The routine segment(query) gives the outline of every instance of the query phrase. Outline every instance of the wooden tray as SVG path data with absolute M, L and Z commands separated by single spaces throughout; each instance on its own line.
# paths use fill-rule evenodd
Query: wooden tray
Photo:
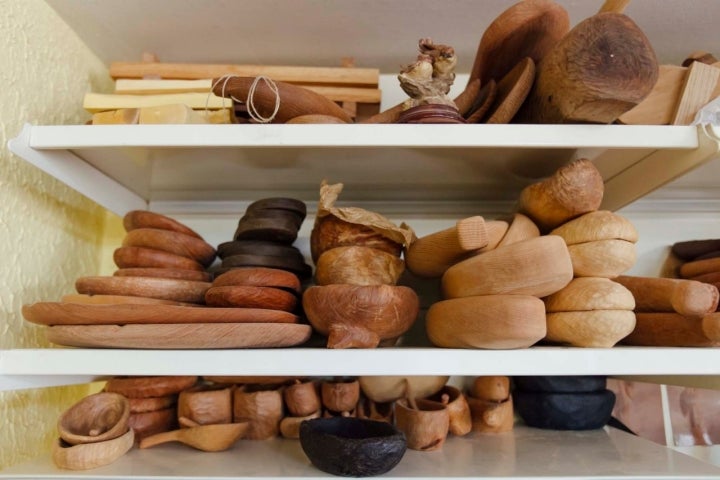
M 297 323 L 299 319 L 296 315 L 283 311 L 252 308 L 230 308 L 192 307 L 157 304 L 84 304 L 53 302 L 40 302 L 22 306 L 22 313 L 25 319 L 33 323 L 48 325 L 114 325 L 137 324 L 181 324 L 214 323 Z
M 309 339 L 312 329 L 309 325 L 293 324 L 250 323 L 214 323 L 210 324 L 177 324 L 127 325 L 123 326 L 113 325 L 67 325 L 51 326 L 47 328 L 47 337 L 50 342 L 60 345 L 79 347 L 88 347 L 142 349 L 210 349 L 287 347 L 301 344 Z

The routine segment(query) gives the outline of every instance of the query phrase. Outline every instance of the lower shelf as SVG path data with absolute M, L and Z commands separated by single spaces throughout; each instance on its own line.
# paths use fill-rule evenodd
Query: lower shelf
M 473 434 L 462 438 L 449 438 L 440 452 L 420 452 L 408 450 L 400 464 L 384 476 L 423 478 L 453 477 L 512 478 L 521 479 L 540 478 L 683 479 L 720 478 L 720 468 L 612 428 L 581 432 L 549 431 L 517 426 L 513 433 L 494 435 Z M 116 479 L 186 479 L 209 478 L 217 479 L 268 478 L 326 478 L 330 476 L 314 468 L 303 453 L 298 441 L 278 439 L 267 441 L 240 441 L 229 451 L 218 453 L 200 452 L 179 444 L 163 445 L 144 450 L 135 449 L 111 465 L 87 471 L 62 471 L 54 466 L 49 454 L 41 456 L 35 461 L 0 472 L 0 478 L 25 479 L 54 478 L 58 479 L 81 478 Z

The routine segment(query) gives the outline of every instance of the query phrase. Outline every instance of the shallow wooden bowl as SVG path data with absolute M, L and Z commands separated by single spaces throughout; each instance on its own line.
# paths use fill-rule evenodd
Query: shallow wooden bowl
M 194 236 L 183 233 L 160 229 L 146 228 L 140 228 L 129 231 L 123 240 L 122 245 L 128 247 L 141 247 L 164 251 L 192 259 L 205 266 L 210 265 L 215 258 L 217 250 L 205 241 Z
M 208 289 L 205 295 L 205 303 L 210 306 L 217 307 L 256 308 L 262 309 L 279 310 L 292 312 L 297 304 L 297 296 L 293 293 L 278 288 L 268 287 L 242 286 L 224 286 L 222 287 L 212 287 Z
M 128 419 L 130 415 L 130 406 L 126 397 L 115 393 L 101 392 L 84 398 L 61 414 L 57 426 L 61 439 L 71 445 L 106 441 L 120 436 L 128 431 Z
M 632 332 L 636 324 L 636 320 L 634 311 L 616 310 L 595 310 L 593 311 L 559 312 L 547 314 L 547 334 L 546 339 L 552 342 L 563 343 L 578 347 L 608 348 L 613 346 Z
M 327 348 L 375 348 L 381 340 L 396 338 L 409 329 L 416 319 L 419 311 L 419 300 L 417 295 L 410 287 L 382 285 L 363 286 L 341 285 L 314 286 L 305 291 L 302 302 L 307 318 L 316 330 L 328 337 Z
M 624 217 L 610 211 L 602 210 L 587 213 L 567 222 L 551 231 L 550 234 L 560 236 L 565 240 L 568 245 L 597 241 L 598 240 L 623 240 L 634 243 L 638 241 L 638 233 L 633 224 Z
M 334 475 L 362 477 L 379 475 L 388 472 L 400 462 L 407 448 L 405 435 L 394 426 L 385 422 L 345 417 L 335 417 L 309 420 L 300 424 L 300 445 L 314 466 L 320 470 Z
M 511 294 L 543 297 L 551 294 L 563 288 L 571 281 L 573 276 L 571 260 L 565 242 L 559 236 L 542 236 L 500 247 L 462 261 L 449 268 L 442 277 L 441 287 L 445 298 L 455 298 L 482 295 Z
M 301 290 L 301 283 L 297 276 L 291 272 L 273 268 L 265 268 L 261 267 L 253 268 L 237 268 L 221 274 L 216 277 L 212 283 L 212 287 L 237 286 L 272 287 L 290 290 L 299 293 Z
M 573 272 L 576 277 L 597 277 L 614 278 L 628 270 L 636 263 L 636 247 L 634 243 L 623 240 L 609 239 L 570 245 L 568 249 L 572 263 Z
M 365 226 L 347 222 L 329 214 L 317 222 L 312 230 L 310 239 L 312 260 L 317 262 L 322 253 L 333 248 L 345 246 L 363 246 L 378 249 L 399 257 L 403 246 Z
M 542 300 L 533 296 L 525 295 L 489 295 L 459 298 L 438 302 L 432 305 L 426 314 L 426 328 L 429 339 L 436 346 L 450 348 L 472 348 L 503 349 L 526 348 L 541 340 L 546 334 L 545 308 Z
M 361 376 L 359 379 L 360 386 L 364 395 L 376 403 L 383 403 L 395 401 L 400 398 L 404 398 L 411 393 L 416 398 L 428 397 L 441 390 L 448 380 L 449 376 Z
M 211 284 L 207 282 L 203 282 L 162 278 L 138 277 L 93 276 L 95 277 L 81 277 L 76 280 L 75 286 L 78 293 L 92 295 L 106 295 L 139 296 L 181 302 L 204 303 L 205 293 Z
M 60 468 L 74 470 L 85 470 L 95 468 L 112 463 L 131 449 L 134 443 L 134 433 L 131 428 L 122 435 L 112 439 L 100 442 L 80 444 L 72 446 L 68 446 L 62 439 L 58 439 L 53 445 L 52 452 L 52 457 L 55 464 Z
M 404 270 L 405 262 L 397 256 L 378 249 L 361 246 L 346 246 L 333 248 L 322 253 L 316 263 L 315 281 L 317 285 L 343 284 L 360 285 L 395 285 Z
M 632 293 L 624 286 L 607 278 L 597 277 L 577 277 L 561 290 L 549 296 L 544 299 L 547 312 L 581 311 L 600 310 L 633 310 L 635 306 L 635 299 Z
M 179 255 L 161 250 L 142 247 L 132 247 L 129 246 L 117 248 L 114 252 L 113 257 L 114 262 L 118 268 L 122 269 L 127 268 L 168 268 L 186 270 L 204 271 L 204 266 L 196 260 Z

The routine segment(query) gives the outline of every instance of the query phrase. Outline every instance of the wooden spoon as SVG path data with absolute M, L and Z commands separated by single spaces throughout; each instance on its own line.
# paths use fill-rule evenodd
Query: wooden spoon
M 159 433 L 145 438 L 140 441 L 139 448 L 147 448 L 164 443 L 175 441 L 183 443 L 199 450 L 210 452 L 222 451 L 228 449 L 239 439 L 244 435 L 248 427 L 248 422 L 241 422 L 237 423 L 204 425 Z
M 498 16 L 485 31 L 480 42 L 468 83 L 479 77 L 483 86 L 491 79 L 502 79 L 522 58 L 529 57 L 537 64 L 569 30 L 569 17 L 564 8 L 550 0 L 524 0 L 510 7 Z

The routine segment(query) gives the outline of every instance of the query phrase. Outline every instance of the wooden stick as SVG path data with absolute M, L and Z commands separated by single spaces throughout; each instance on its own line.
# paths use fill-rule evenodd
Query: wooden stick
M 276 81 L 280 81 L 296 84 L 308 84 L 368 87 L 376 88 L 379 81 L 379 70 L 370 68 L 317 67 L 295 66 L 240 65 L 199 64 L 112 62 L 110 68 L 110 74 L 112 78 L 142 78 L 149 75 L 156 75 L 163 78 L 176 79 L 204 79 L 221 77 L 228 74 L 244 77 L 266 76 Z

